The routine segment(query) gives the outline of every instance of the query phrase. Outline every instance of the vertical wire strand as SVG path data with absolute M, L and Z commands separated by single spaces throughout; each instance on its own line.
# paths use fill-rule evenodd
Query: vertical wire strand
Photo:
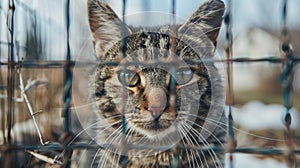
M 294 53 L 290 46 L 290 42 L 289 35 L 287 27 L 287 15 L 288 7 L 287 9 L 288 1 L 289 0 L 283 0 L 282 16 L 281 20 L 282 24 L 281 37 L 282 35 L 282 45 L 281 49 L 284 54 L 285 55 L 283 55 L 286 59 L 284 63 L 282 72 L 280 76 L 280 81 L 282 85 L 283 89 L 283 102 L 285 109 L 284 123 L 286 128 L 285 133 L 285 140 L 287 148 L 286 157 L 287 168 L 288 167 L 290 168 L 297 167 L 297 163 L 296 158 L 294 151 L 294 142 L 292 132 L 290 127 L 292 122 L 292 118 L 290 113 L 290 109 L 291 109 L 293 105 L 292 92 L 292 87 L 293 71 L 295 67 L 295 63 L 293 59 L 294 57 Z
M 169 61 L 176 60 L 176 42 L 177 34 L 175 26 L 176 24 L 175 16 L 176 14 L 176 0 L 172 0 L 171 3 L 171 12 L 171 25 L 170 30 L 171 28 L 170 39 L 170 52 L 169 52 L 171 60 Z M 174 111 L 176 111 L 175 106 L 176 108 L 176 92 L 175 85 L 176 87 L 176 82 L 174 78 L 171 78 L 169 90 L 170 92 L 169 100 L 170 98 L 170 108 Z M 176 70 L 176 67 L 172 66 L 174 67 L 171 67 L 171 74 L 175 74 Z
M 224 18 L 224 20 L 226 28 L 226 37 L 225 52 L 227 61 L 226 62 L 227 67 L 226 71 L 227 75 L 227 91 L 226 89 L 227 94 L 227 98 L 226 102 L 229 108 L 228 123 L 228 144 L 229 160 L 230 168 L 233 168 L 234 166 L 233 152 L 235 147 L 235 141 L 233 127 L 232 107 L 234 104 L 233 90 L 232 85 L 233 87 L 232 66 L 232 55 L 233 36 L 232 31 L 232 2 L 231 0 L 227 0 L 227 9 Z
M 66 7 L 66 22 L 67 40 L 67 46 L 66 63 L 64 71 L 64 99 L 63 97 L 64 105 L 64 118 L 65 116 L 64 127 L 65 131 L 68 132 L 71 130 L 71 121 L 70 110 L 71 96 L 72 78 L 72 74 L 70 68 L 71 53 L 70 52 L 70 42 L 69 44 L 70 36 L 70 30 L 69 32 L 70 26 L 70 0 L 67 0 Z
M 122 98 L 121 111 L 122 115 L 121 122 L 122 130 L 121 155 L 119 162 L 121 164 L 122 168 L 126 168 L 127 166 L 128 159 L 127 152 L 128 149 L 127 148 L 126 135 L 127 123 L 125 115 L 125 110 L 126 103 L 125 105 L 126 95 L 126 89 L 124 85 L 122 88 Z M 121 34 L 121 39 L 122 37 L 121 44 L 121 49 L 120 47 L 121 53 L 121 59 L 125 58 L 126 57 L 127 43 L 127 39 L 126 34 L 127 36 L 126 23 L 125 15 L 126 13 L 126 0 L 123 0 L 122 3 L 122 15 Z M 124 65 L 120 68 L 125 69 Z
M 1 99 L 0 102 L 1 110 L 0 108 L 1 112 L 1 128 L 3 140 L 3 144 L 6 144 L 6 139 L 5 134 L 6 136 L 5 121 L 5 103 L 4 99 Z M 0 94 L 3 95 L 4 95 L 4 84 L 3 80 L 2 71 L 0 73 L 0 88 L 1 86 Z M 0 60 L 2 60 L 2 48 L 0 44 Z M 1 40 L 2 30 L 2 26 L 0 26 L 0 38 Z M 0 16 L 3 9 L 0 5 Z M 2 21 L 1 16 L 0 18 L 0 24 Z M 0 64 L 0 66 L 0 71 L 2 68 Z
M 15 18 L 14 17 L 15 11 L 15 7 L 14 0 L 10 0 L 9 3 L 9 10 L 8 14 L 10 14 L 10 26 L 9 24 L 10 40 L 11 44 L 9 50 L 10 55 L 8 57 L 8 71 L 7 82 L 8 80 L 7 87 L 7 94 L 8 106 L 7 119 L 6 117 L 7 123 L 7 130 L 6 135 L 7 143 L 8 145 L 12 145 L 12 139 L 11 134 L 13 122 L 14 104 L 14 94 L 15 78 L 14 49 L 14 31 L 15 27 L 14 22 Z M 5 159 L 5 167 L 9 167 L 13 166 L 12 155 L 11 151 L 7 151 Z M 9 16 L 6 17 L 9 18 Z
M 65 13 L 66 21 L 66 34 L 67 38 L 66 40 L 67 44 L 67 48 L 66 59 L 64 70 L 64 93 L 63 100 L 64 106 L 63 110 L 64 124 L 64 128 L 65 134 L 61 136 L 62 144 L 64 145 L 69 143 L 64 141 L 69 141 L 73 135 L 71 131 L 71 113 L 70 108 L 72 96 L 71 98 L 72 81 L 73 77 L 71 70 L 71 61 L 70 40 L 70 0 L 67 0 L 66 3 Z M 64 157 L 64 163 L 63 168 L 67 168 L 71 166 L 70 162 L 73 150 L 67 146 L 65 146 Z
M 12 0 L 10 1 L 9 2 L 9 10 L 11 14 L 10 29 L 10 37 L 11 43 L 9 51 L 10 51 L 10 55 L 8 58 L 8 85 L 7 89 L 8 99 L 8 103 L 7 126 L 7 140 L 9 144 L 11 141 L 11 134 L 12 122 L 14 107 L 13 101 L 14 97 L 14 83 L 15 85 L 14 76 L 14 16 L 15 10 L 14 1 Z
M 171 8 L 170 6 L 172 16 L 171 17 L 171 33 L 172 31 L 170 38 L 170 48 L 171 60 L 176 59 L 176 42 L 177 38 L 176 25 L 176 0 L 172 0 L 171 3 Z M 175 85 L 176 87 L 176 82 L 174 78 L 171 78 L 169 90 L 170 90 L 170 94 L 169 98 L 170 104 L 172 111 L 176 112 L 176 92 Z M 179 148 L 179 144 L 177 143 L 173 148 L 173 158 L 171 164 L 172 167 L 176 168 L 180 166 Z M 171 70 L 171 74 L 175 74 L 176 72 L 176 67 L 172 67 Z
M 6 139 L 5 134 L 6 136 L 5 121 L 5 100 L 1 98 L 0 100 L 1 112 L 1 128 L 3 140 L 3 144 L 6 144 Z M 2 68 L 0 64 L 0 71 L 1 69 L 0 76 L 0 94 L 3 95 L 5 94 L 4 89 L 4 84 L 3 79 L 4 79 L 2 75 L 2 70 L 1 70 Z M 1 59 L 1 55 L 0 56 L 0 61 Z M 1 50 L 0 53 L 1 54 Z

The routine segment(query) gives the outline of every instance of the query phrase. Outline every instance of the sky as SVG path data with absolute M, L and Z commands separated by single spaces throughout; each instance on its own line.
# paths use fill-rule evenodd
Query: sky
M 281 10 L 283 5 L 283 0 L 232 0 L 232 10 L 233 20 L 234 24 L 238 24 L 237 28 L 238 27 L 245 26 L 258 26 L 279 27 L 280 25 Z M 171 12 L 170 6 L 171 2 L 172 1 L 168 0 L 163 1 L 159 0 L 143 1 L 137 0 L 127 0 L 127 14 L 133 14 L 138 12 L 147 11 Z M 185 18 L 189 17 L 205 0 L 186 0 L 184 1 L 176 1 L 176 12 L 178 16 Z M 288 6 L 288 25 L 292 28 L 299 27 L 300 25 L 299 12 L 298 8 L 300 5 L 300 0 L 290 0 Z M 116 0 L 107 0 L 108 3 L 111 4 L 112 7 L 120 16 L 121 12 L 122 1 Z M 225 0 L 225 5 L 228 2 Z

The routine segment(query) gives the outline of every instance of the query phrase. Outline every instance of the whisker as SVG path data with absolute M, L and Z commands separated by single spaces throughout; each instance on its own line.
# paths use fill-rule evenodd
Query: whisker
M 210 133 L 212 134 L 210 135 L 214 136 L 212 137 L 216 139 L 219 144 L 223 147 L 225 146 L 223 144 L 219 139 L 214 133 L 215 132 L 212 132 L 206 128 L 201 126 L 200 125 L 189 120 L 185 121 L 188 122 L 189 122 L 194 125 L 200 128 L 205 130 Z
M 184 132 L 180 126 L 179 124 L 178 126 L 179 134 L 182 140 L 181 142 L 183 143 L 183 146 L 186 146 L 186 142 L 181 133 L 185 134 L 184 133 Z M 189 151 L 186 147 L 185 150 L 188 162 L 189 166 L 190 168 L 191 166 L 191 162 L 189 161 L 193 159 L 190 159 L 189 155 Z
M 216 125 L 217 126 L 221 129 L 225 131 L 227 131 L 227 129 L 221 126 L 227 126 L 227 122 L 225 120 L 224 122 L 217 120 L 212 119 L 197 115 L 189 113 L 186 113 L 180 112 L 179 116 L 180 115 L 185 115 L 194 117 L 202 119 L 204 121 L 210 122 L 211 123 L 215 123 Z
M 119 154 L 116 152 L 114 152 L 114 156 L 112 162 L 113 163 L 112 166 L 113 167 L 115 166 L 113 165 L 114 163 L 116 168 L 119 164 L 118 163 L 118 161 L 119 161 L 122 154 L 121 153 Z M 129 138 L 133 135 L 134 131 L 135 130 L 131 127 L 127 127 L 127 129 L 129 129 L 127 133 L 125 138 L 127 139 L 128 142 L 128 138 Z M 116 157 L 117 155 L 117 160 Z M 116 162 L 115 161 L 116 158 Z
M 94 128 L 95 125 L 96 125 L 101 122 L 103 121 L 98 121 L 86 127 L 78 133 L 76 135 L 68 144 L 69 145 L 75 141 L 78 137 L 89 129 Z M 105 126 L 109 127 L 119 123 L 121 122 L 119 121 L 109 124 L 105 125 L 102 126 L 104 127 Z M 102 127 L 98 127 L 96 128 L 95 129 L 101 128 Z
M 197 144 L 197 146 L 200 146 L 198 142 L 194 139 L 194 137 L 189 131 L 187 127 L 186 123 L 182 123 L 183 128 L 187 134 L 188 135 L 184 137 L 188 139 L 188 141 L 192 142 L 190 144 L 191 146 L 195 146 L 190 137 L 191 136 Z M 204 159 L 205 157 L 205 155 L 203 151 L 200 151 L 202 156 L 203 156 Z M 201 161 L 201 158 L 199 154 L 199 151 L 196 151 L 199 158 Z M 206 160 L 203 161 L 205 161 L 205 165 L 208 166 L 208 164 Z M 194 150 L 190 150 L 193 152 L 194 152 Z
M 127 134 L 126 133 L 126 138 L 128 141 L 128 137 L 129 138 L 133 135 L 134 131 L 135 130 L 131 127 L 130 126 Z
M 205 138 L 196 130 L 190 125 L 188 123 L 184 123 L 186 126 L 187 128 L 187 126 L 191 127 L 190 129 L 194 134 L 199 136 L 203 141 L 205 143 L 202 145 L 206 145 L 211 149 L 209 150 L 208 151 L 208 152 L 211 158 L 212 158 L 216 168 L 216 165 L 214 157 L 220 162 L 216 154 L 211 148 L 211 144 L 205 140 Z M 194 137 L 192 133 L 190 132 L 188 132 L 197 144 L 199 146 L 201 146 L 198 142 Z M 204 157 L 205 159 L 205 155 L 203 155 Z
M 102 149 L 103 148 L 98 148 L 100 149 L 97 149 L 96 153 L 94 155 L 90 165 L 90 168 L 91 168 L 95 167 L 93 165 L 95 164 L 97 156 L 99 155 L 99 153 Z M 99 165 L 99 164 L 100 163 L 96 164 Z M 98 167 L 98 166 L 97 165 L 97 167 Z
M 109 141 L 109 143 L 108 148 L 118 139 L 122 136 L 121 132 L 122 126 L 119 126 L 121 127 L 117 127 L 119 128 L 115 130 L 110 134 L 110 136 L 105 139 L 104 144 L 108 142 L 106 141 Z M 105 149 L 104 155 L 103 160 L 104 158 L 104 163 L 103 161 L 101 167 L 103 167 L 107 163 L 109 155 L 111 152 L 111 150 L 110 149 Z M 110 141 L 109 140 L 112 136 L 113 137 Z
M 200 116 L 188 113 L 181 113 L 179 114 L 189 115 L 195 117 L 200 118 L 208 122 L 215 123 L 217 127 L 223 130 L 227 133 L 228 130 L 225 128 L 221 126 L 226 126 L 227 128 L 227 123 L 225 122 L 220 121 L 208 118 L 207 118 Z M 262 138 L 261 139 L 272 141 L 283 142 L 286 140 L 271 138 L 267 137 L 258 135 L 251 133 L 250 133 L 235 126 L 232 126 L 232 128 L 236 131 L 244 134 L 247 135 L 258 138 Z M 220 125 L 217 125 L 218 124 Z
M 189 166 L 190 167 L 195 167 L 194 163 L 193 162 L 194 159 L 193 156 L 192 152 L 194 151 L 188 150 L 186 147 L 185 149 L 187 158 Z M 184 139 L 185 135 L 184 137 L 186 131 L 183 129 L 182 125 L 178 125 L 179 133 L 181 137 L 181 139 L 183 143 L 184 146 L 186 146 L 186 143 L 189 144 L 185 138 Z M 203 167 L 203 163 L 201 159 L 200 161 L 201 163 L 201 167 Z M 191 158 L 189 157 L 189 151 L 190 153 L 190 155 L 193 157 Z M 180 134 L 183 133 L 183 135 Z M 192 164 L 193 166 L 190 165 Z
M 94 126 L 100 122 L 102 121 L 98 121 L 88 126 L 82 130 L 78 133 L 77 133 L 75 137 L 73 137 L 73 139 L 66 145 L 71 145 L 78 137 L 89 129 L 94 128 Z M 118 121 L 109 125 L 104 125 L 108 127 L 107 128 L 111 128 L 109 127 L 118 123 L 120 122 Z M 60 153 L 58 156 L 58 158 L 62 157 L 63 153 Z M 91 144 L 95 138 L 91 138 L 93 139 L 87 144 Z M 106 128 L 104 130 L 102 130 L 103 132 Z
M 182 127 L 183 125 L 183 129 L 185 129 L 187 134 L 192 136 L 192 137 L 197 144 L 198 145 L 199 145 L 197 141 L 196 142 L 193 136 L 193 135 L 190 134 L 188 129 L 186 128 L 185 123 L 181 123 L 183 124 Z M 199 159 L 202 161 L 200 155 L 199 156 L 199 151 L 196 151 L 196 153 Z M 187 136 L 187 138 L 188 138 L 191 143 L 192 141 L 192 139 L 191 141 L 190 136 Z M 196 161 L 197 165 L 198 165 L 197 159 L 196 156 L 194 160 Z M 200 150 L 201 154 L 202 155 L 204 156 L 204 153 L 201 151 Z M 193 151 L 194 154 L 194 150 L 190 150 Z

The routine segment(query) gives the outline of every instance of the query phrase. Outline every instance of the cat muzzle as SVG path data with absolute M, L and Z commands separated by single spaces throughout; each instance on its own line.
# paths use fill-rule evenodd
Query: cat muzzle
M 158 107 L 149 107 L 148 110 L 151 114 L 154 120 L 158 120 L 162 114 L 164 110 L 164 108 Z
M 154 88 L 150 90 L 148 97 L 149 104 L 148 109 L 149 112 L 151 112 L 151 114 L 154 119 L 154 120 L 158 120 L 162 114 L 166 106 L 167 101 L 167 97 L 164 90 L 160 88 Z

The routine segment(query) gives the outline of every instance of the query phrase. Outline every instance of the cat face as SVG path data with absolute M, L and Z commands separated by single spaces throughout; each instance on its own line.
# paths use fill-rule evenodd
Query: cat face
M 208 116 L 211 105 L 212 89 L 219 89 L 211 84 L 215 80 L 219 77 L 214 75 L 216 71 L 215 67 L 209 63 L 204 63 L 198 60 L 212 57 L 214 52 L 219 29 L 221 24 L 224 7 L 223 3 L 219 1 L 210 1 L 201 6 L 183 25 L 163 26 L 148 28 L 137 28 L 126 26 L 121 32 L 122 22 L 107 4 L 91 0 L 88 2 L 89 20 L 90 28 L 93 38 L 96 57 L 100 64 L 96 69 L 92 80 L 91 80 L 93 88 L 91 94 L 96 103 L 97 109 L 101 119 L 105 120 L 117 129 L 120 128 L 122 115 L 125 115 L 128 134 L 133 134 L 151 139 L 160 139 L 178 131 L 178 126 L 185 124 L 191 125 L 196 124 L 202 126 Z M 125 57 L 123 57 L 120 50 L 123 37 L 127 41 Z M 118 62 L 117 66 L 101 64 L 105 62 Z

